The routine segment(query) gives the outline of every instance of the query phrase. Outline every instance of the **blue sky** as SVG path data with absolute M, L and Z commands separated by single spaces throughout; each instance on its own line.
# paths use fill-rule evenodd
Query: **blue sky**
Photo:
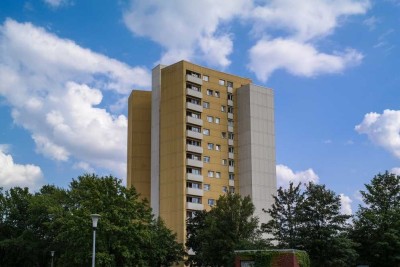
M 12 186 L 28 186 L 34 190 L 47 183 L 65 186 L 75 177 L 85 172 L 114 175 L 125 180 L 126 158 L 127 99 L 132 88 L 150 89 L 150 71 L 157 63 L 170 64 L 183 59 L 252 79 L 254 83 L 275 89 L 276 150 L 278 183 L 283 186 L 290 180 L 306 182 L 311 181 L 323 183 L 342 196 L 343 212 L 354 212 L 359 201 L 359 191 L 375 174 L 387 170 L 400 173 L 400 52 L 399 47 L 400 1 L 312 0 L 297 1 L 291 0 L 252 1 L 248 0 L 169 1 L 155 0 L 110 1 L 46 0 L 1 0 L 0 8 L 0 185 L 6 189 Z

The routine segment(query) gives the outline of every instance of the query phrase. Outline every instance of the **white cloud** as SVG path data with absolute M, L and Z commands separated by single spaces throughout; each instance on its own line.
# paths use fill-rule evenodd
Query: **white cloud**
M 353 202 L 351 198 L 350 197 L 345 195 L 342 192 L 340 195 L 339 193 L 341 204 L 341 208 L 340 212 L 343 214 L 348 215 L 352 215 L 353 212 L 352 211 L 351 203 Z
M 250 58 L 249 69 L 255 73 L 258 79 L 265 82 L 275 70 L 283 69 L 294 75 L 299 76 L 312 77 L 324 73 L 336 73 L 341 72 L 350 65 L 356 64 L 360 62 L 363 56 L 355 50 L 349 49 L 344 53 L 337 53 L 332 55 L 318 52 L 313 45 L 299 42 L 287 39 L 278 38 L 273 40 L 262 39 L 254 46 L 250 50 Z
M 382 147 L 391 153 L 398 158 L 400 158 L 400 111 L 396 110 L 383 110 L 385 111 L 381 114 L 373 112 L 365 114 L 363 121 L 359 125 L 355 126 L 355 130 L 360 134 L 366 134 L 371 141 L 375 144 Z
M 0 148 L 0 186 L 6 189 L 17 186 L 24 187 L 28 187 L 33 190 L 37 189 L 41 185 L 43 176 L 41 169 L 37 166 L 30 164 L 24 165 L 15 163 L 11 155 L 7 154 L 7 152 L 3 150 L 5 146 L 1 145 Z
M 159 44 L 166 50 L 161 59 L 161 63 L 168 64 L 184 59 L 189 60 L 198 59 L 203 61 L 208 60 L 210 64 L 217 66 L 226 67 L 231 63 L 228 57 L 232 51 L 233 42 L 231 35 L 227 34 L 223 28 L 224 24 L 232 20 L 243 12 L 251 7 L 251 1 L 242 0 L 234 1 L 228 0 L 212 1 L 214 0 L 196 1 L 176 0 L 173 4 L 169 1 L 155 0 L 131 0 L 130 7 L 124 14 L 124 21 L 127 27 L 136 35 L 147 37 Z
M 150 85 L 150 75 L 147 69 L 139 67 L 132 67 L 113 59 L 81 47 L 69 40 L 59 38 L 29 23 L 20 23 L 7 19 L 0 29 L 0 96 L 4 97 L 12 109 L 12 116 L 15 123 L 22 126 L 30 132 L 35 143 L 37 152 L 57 161 L 85 162 L 91 165 L 109 170 L 121 177 L 126 176 L 126 143 L 127 121 L 125 116 L 111 113 L 104 108 L 99 107 L 102 101 L 104 91 L 114 94 L 119 98 L 125 98 L 132 88 L 142 88 Z
M 319 179 L 318 175 L 310 168 L 304 171 L 299 171 L 295 172 L 287 166 L 280 164 L 276 166 L 277 179 L 278 187 L 282 186 L 283 187 L 288 187 L 289 183 L 289 182 L 293 182 L 295 186 L 296 185 L 300 182 L 301 183 L 307 183 L 309 182 L 318 183 Z
M 54 8 L 57 8 L 63 5 L 69 4 L 67 3 L 70 1 L 66 0 L 43 0 L 44 2 Z
M 400 175 L 400 167 L 395 167 L 391 169 L 390 172 L 391 173 L 396 175 Z
M 365 0 L 360 1 L 352 0 L 341 0 L 337 1 L 321 0 L 304 0 L 300 1 L 286 0 L 271 0 L 266 4 L 255 7 L 253 12 L 248 15 L 256 21 L 256 27 L 270 29 L 280 29 L 286 31 L 288 35 L 297 40 L 302 41 L 308 41 L 315 38 L 319 38 L 331 34 L 335 28 L 339 26 L 340 19 L 353 15 L 364 14 L 370 6 L 369 1 Z

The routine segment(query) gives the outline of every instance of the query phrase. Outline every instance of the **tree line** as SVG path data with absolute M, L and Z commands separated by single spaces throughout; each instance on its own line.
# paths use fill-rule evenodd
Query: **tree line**
M 147 202 L 142 200 L 135 189 L 122 186 L 120 180 L 111 176 L 100 177 L 87 174 L 72 180 L 68 188 L 64 189 L 45 184 L 37 193 L 30 193 L 28 188 L 15 187 L 6 191 L 0 190 L 0 266 L 50 266 L 50 251 L 55 251 L 54 266 L 89 266 L 91 261 L 92 231 L 90 214 L 98 212 L 101 216 L 98 227 L 96 245 L 96 266 L 168 266 L 184 261 L 192 266 L 233 266 L 234 250 L 252 250 L 278 248 L 305 250 L 309 255 L 313 267 L 334 267 L 364 265 L 372 267 L 400 267 L 400 176 L 385 172 L 374 177 L 361 193 L 364 203 L 353 216 L 340 214 L 340 197 L 324 185 L 309 183 L 305 185 L 290 183 L 288 188 L 278 188 L 273 206 L 265 209 L 272 219 L 267 223 L 262 225 L 254 214 L 254 207 L 250 198 L 234 194 L 223 195 L 217 200 L 217 204 L 208 211 L 199 211 L 187 220 L 187 236 L 186 249 L 176 241 L 176 235 L 164 225 L 162 220 L 153 216 Z
M 49 251 L 55 251 L 54 260 L 54 266 L 91 266 L 92 236 L 92 222 L 89 214 L 97 213 L 101 214 L 96 235 L 96 266 L 169 266 L 182 260 L 184 255 L 183 245 L 176 242 L 176 236 L 164 224 L 162 220 L 153 217 L 148 203 L 142 201 L 134 188 L 127 188 L 122 185 L 120 180 L 112 176 L 100 177 L 88 174 L 79 177 L 71 182 L 67 190 L 50 185 L 43 186 L 38 192 L 33 194 L 26 188 L 15 187 L 7 191 L 0 190 L 0 266 L 50 266 L 51 257 Z
M 268 223 L 260 225 L 257 218 L 253 215 L 254 207 L 249 197 L 243 197 L 233 194 L 221 196 L 214 207 L 209 212 L 203 211 L 197 212 L 196 216 L 188 219 L 187 236 L 186 246 L 196 253 L 189 254 L 187 263 L 197 266 L 233 266 L 234 250 L 253 249 L 294 249 L 305 250 L 309 255 L 313 267 L 343 267 L 361 265 L 367 265 L 371 267 L 400 267 L 400 176 L 385 172 L 374 177 L 361 193 L 365 205 L 359 207 L 357 213 L 353 216 L 341 214 L 340 210 L 341 204 L 340 197 L 324 185 L 311 183 L 304 185 L 290 183 L 288 188 L 279 188 L 274 198 L 274 203 L 271 208 L 264 210 L 272 217 Z

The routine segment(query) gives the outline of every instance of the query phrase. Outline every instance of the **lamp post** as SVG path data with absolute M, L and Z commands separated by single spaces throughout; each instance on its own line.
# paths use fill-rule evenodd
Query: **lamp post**
M 55 251 L 50 251 L 51 253 L 51 267 L 53 267 L 53 260 Z
M 91 214 L 93 230 L 93 244 L 92 261 L 92 267 L 95 267 L 95 248 L 96 234 L 96 230 L 98 221 L 101 216 L 98 214 Z

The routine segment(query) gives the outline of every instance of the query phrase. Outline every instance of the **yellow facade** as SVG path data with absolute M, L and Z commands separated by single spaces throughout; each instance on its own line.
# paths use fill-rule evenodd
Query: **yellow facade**
M 202 209 L 209 210 L 216 202 L 220 195 L 230 192 L 239 193 L 238 164 L 237 117 L 236 90 L 251 83 L 250 79 L 240 77 L 199 66 L 185 61 L 181 61 L 170 66 L 160 67 L 161 77 L 161 85 L 157 93 L 160 97 L 159 102 L 152 101 L 151 92 L 133 91 L 129 100 L 128 147 L 128 186 L 135 186 L 140 194 L 150 200 L 151 182 L 158 181 L 159 187 L 158 198 L 159 214 L 169 228 L 176 232 L 178 241 L 184 244 L 186 239 L 186 219 L 193 211 Z M 153 124 L 153 130 L 150 122 L 151 112 L 159 117 L 159 124 L 157 138 L 151 137 L 151 132 L 156 130 Z M 159 150 L 158 162 L 151 162 L 151 142 L 156 142 Z M 151 178 L 151 169 L 155 163 L 159 167 L 158 180 Z
M 150 173 L 151 163 L 150 159 L 151 155 L 151 109 L 151 92 L 147 91 L 133 91 L 129 98 L 128 109 L 128 116 L 129 120 L 128 127 L 128 152 L 127 163 L 128 167 L 127 172 L 127 186 L 129 187 L 134 186 L 141 195 L 141 197 L 150 201 Z

